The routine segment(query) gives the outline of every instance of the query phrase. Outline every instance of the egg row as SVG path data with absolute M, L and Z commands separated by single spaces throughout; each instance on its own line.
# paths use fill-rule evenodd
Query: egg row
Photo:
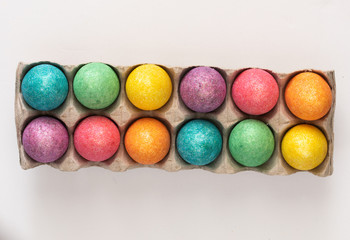
M 326 80 L 318 74 L 313 72 L 303 72 L 293 77 L 286 86 L 284 94 L 286 104 L 291 112 L 298 118 L 311 121 L 319 119 L 326 115 L 332 106 L 332 95 L 331 90 Z M 270 111 L 277 103 L 279 96 L 279 86 L 273 75 L 263 69 L 246 69 L 237 76 L 233 83 L 231 91 L 233 102 L 243 112 L 250 115 L 261 115 Z M 91 109 L 103 109 L 111 105 L 118 97 L 120 90 L 120 82 L 117 74 L 110 66 L 102 63 L 89 63 L 80 68 L 74 76 L 73 85 L 73 91 L 76 98 L 84 107 Z M 25 75 L 22 81 L 21 89 L 24 100 L 33 108 L 42 111 L 50 111 L 60 106 L 66 99 L 68 92 L 68 82 L 66 76 L 58 67 L 48 64 L 40 64 L 30 69 Z M 186 73 L 180 82 L 179 91 L 181 99 L 188 108 L 195 112 L 205 113 L 214 111 L 224 102 L 227 90 L 225 78 L 215 69 L 210 67 L 195 67 Z M 127 97 L 134 106 L 142 110 L 157 110 L 166 104 L 171 96 L 173 87 L 171 79 L 167 72 L 160 66 L 152 64 L 144 64 L 137 67 L 128 75 L 125 86 Z
M 275 140 L 273 132 L 268 125 L 261 121 L 253 119 L 245 119 L 234 125 L 230 133 L 227 144 L 233 160 L 244 166 L 255 167 L 262 165 L 270 159 L 275 149 Z M 193 119 L 182 125 L 176 136 L 176 148 L 178 153 L 185 162 L 194 165 L 206 165 L 216 160 L 221 152 L 223 145 L 223 137 L 217 126 L 210 121 L 202 119 Z M 127 128 L 124 138 L 124 146 L 131 159 L 141 164 L 154 164 L 164 159 L 169 152 L 171 143 L 169 130 L 162 122 L 154 118 L 139 118 Z M 22 143 L 25 151 L 33 160 L 43 163 L 53 162 L 62 157 L 69 147 L 69 134 L 63 123 L 55 118 L 47 116 L 41 116 L 32 120 L 25 128 L 22 135 Z M 112 157 L 117 151 L 121 142 L 118 126 L 110 119 L 106 117 L 93 115 L 83 119 L 76 127 L 73 136 L 74 146 L 77 152 L 88 161 L 104 161 Z M 327 155 L 328 148 L 327 139 L 320 129 L 312 125 L 306 124 L 301 124 L 291 127 L 283 137 L 281 145 L 281 150 L 283 157 L 288 164 L 298 170 L 310 170 L 321 164 Z

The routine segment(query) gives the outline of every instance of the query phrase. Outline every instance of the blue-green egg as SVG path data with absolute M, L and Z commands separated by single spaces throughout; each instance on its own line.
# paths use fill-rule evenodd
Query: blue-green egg
M 204 165 L 208 164 L 212 162 L 217 158 L 221 151 L 222 147 L 222 138 L 221 134 L 219 130 L 214 124 L 206 120 L 198 119 L 196 120 L 192 120 L 186 123 L 180 130 L 177 136 L 176 142 L 176 146 L 179 153 L 183 160 L 193 165 Z
M 22 81 L 21 88 L 22 94 L 25 101 L 33 108 L 37 110 L 44 111 L 49 111 L 58 108 L 65 100 L 67 96 L 68 92 L 68 82 L 66 77 L 64 74 L 59 68 L 49 64 L 41 64 L 32 68 L 27 72 Z

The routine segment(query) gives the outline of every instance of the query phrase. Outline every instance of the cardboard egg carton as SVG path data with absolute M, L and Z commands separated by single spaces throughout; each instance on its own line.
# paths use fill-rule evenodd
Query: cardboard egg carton
M 111 66 L 118 74 L 121 85 L 119 96 L 111 106 L 101 110 L 91 110 L 80 104 L 74 95 L 72 85 L 75 74 L 82 65 L 60 65 L 48 62 L 40 62 L 31 64 L 19 63 L 16 75 L 15 113 L 20 163 L 23 169 L 30 169 L 44 164 L 34 161 L 24 151 L 22 143 L 22 133 L 26 125 L 33 119 L 42 115 L 48 115 L 60 119 L 66 126 L 70 137 L 68 150 L 61 158 L 54 162 L 45 164 L 63 171 L 75 171 L 81 168 L 96 166 L 119 172 L 138 167 L 147 167 L 158 168 L 170 171 L 175 171 L 198 168 L 216 173 L 223 173 L 232 174 L 242 171 L 251 170 L 270 175 L 289 175 L 298 171 L 287 164 L 282 156 L 280 147 L 282 139 L 287 130 L 300 123 L 308 123 L 319 127 L 325 135 L 328 141 L 328 153 L 323 163 L 316 168 L 308 171 L 319 176 L 328 176 L 332 174 L 333 168 L 333 151 L 334 143 L 333 124 L 336 94 L 334 71 L 302 70 L 287 74 L 283 73 L 275 73 L 268 70 L 275 78 L 280 88 L 280 95 L 277 105 L 269 112 L 260 116 L 253 116 L 245 114 L 236 107 L 231 96 L 231 90 L 233 82 L 236 76 L 246 69 L 224 69 L 216 68 L 222 75 L 226 81 L 227 91 L 225 102 L 216 110 L 210 113 L 196 113 L 186 107 L 179 96 L 179 84 L 182 78 L 192 67 L 172 67 L 162 66 L 171 77 L 173 85 L 173 93 L 166 105 L 156 111 L 145 111 L 138 109 L 129 102 L 125 90 L 125 82 L 130 72 L 139 65 L 131 66 Z M 328 82 L 332 90 L 333 98 L 332 106 L 328 114 L 318 121 L 304 121 L 294 116 L 288 109 L 284 100 L 284 90 L 287 83 L 292 77 L 303 71 L 313 71 L 324 77 Z M 245 167 L 234 161 L 228 149 L 228 137 L 234 125 L 246 118 L 254 118 L 267 123 L 274 133 L 275 141 L 275 149 L 271 158 L 264 164 L 258 167 Z M 51 111 L 38 111 L 32 108 L 24 101 L 21 91 L 21 81 L 28 70 L 39 63 L 50 63 L 60 68 L 65 74 L 69 83 L 69 91 L 66 101 L 58 108 Z M 171 135 L 171 145 L 169 153 L 162 161 L 153 165 L 141 165 L 132 160 L 127 153 L 124 146 L 124 136 L 127 129 L 133 122 L 142 117 L 155 117 L 166 125 Z M 101 162 L 92 162 L 85 159 L 76 152 L 73 143 L 74 129 L 81 120 L 90 115 L 102 115 L 110 118 L 117 124 L 121 134 L 121 141 L 118 151 L 108 160 Z M 179 155 L 176 149 L 175 144 L 177 134 L 182 125 L 190 120 L 200 118 L 210 120 L 219 128 L 223 137 L 223 145 L 222 152 L 214 162 L 204 166 L 196 166 L 186 163 Z

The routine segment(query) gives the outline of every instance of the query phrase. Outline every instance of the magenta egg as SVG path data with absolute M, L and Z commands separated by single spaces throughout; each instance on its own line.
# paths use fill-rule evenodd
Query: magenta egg
M 272 75 L 266 71 L 261 69 L 249 69 L 242 72 L 234 81 L 232 88 L 232 97 L 234 102 L 239 109 L 245 113 L 252 115 L 261 115 L 266 113 L 270 111 L 276 104 L 278 100 L 279 96 L 279 89 L 278 85 L 276 81 Z
M 200 112 L 204 113 L 214 111 L 224 102 L 226 94 L 226 83 L 224 79 L 218 71 L 212 68 L 208 67 L 196 67 L 191 70 L 185 75 L 180 84 L 180 94 L 181 98 L 187 107 L 196 112 Z
M 67 130 L 63 124 L 58 120 L 51 117 L 43 116 L 34 119 L 26 126 L 23 132 L 22 137 L 22 142 L 25 152 L 34 160 L 43 163 L 47 163 L 55 161 L 61 157 L 66 151 L 68 147 L 69 141 L 69 136 Z

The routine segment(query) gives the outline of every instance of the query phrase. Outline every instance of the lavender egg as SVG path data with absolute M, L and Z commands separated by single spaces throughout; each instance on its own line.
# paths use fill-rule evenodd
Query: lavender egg
M 68 147 L 69 139 L 68 133 L 66 128 L 61 122 L 54 118 L 50 117 L 43 116 L 34 119 L 26 126 L 23 132 L 22 139 L 22 143 L 25 151 L 30 157 L 36 161 L 43 163 L 47 163 L 52 162 L 60 158 L 66 151 Z
M 226 84 L 224 79 L 219 72 L 212 68 L 208 67 L 196 67 L 191 70 L 185 75 L 180 84 L 180 95 L 183 101 L 187 107 L 196 112 L 200 112 L 205 113 L 210 112 L 215 110 L 224 102 L 226 94 Z

